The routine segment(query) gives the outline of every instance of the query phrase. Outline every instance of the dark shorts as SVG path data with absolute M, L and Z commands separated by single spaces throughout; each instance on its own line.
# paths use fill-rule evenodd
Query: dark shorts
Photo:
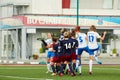
M 75 52 L 72 52 L 71 56 L 72 60 L 76 60 L 77 56 Z
M 60 56 L 60 61 L 63 62 L 67 61 L 70 62 L 72 61 L 72 55 L 64 55 Z
M 56 63 L 60 63 L 61 61 L 59 56 L 54 56 L 52 62 Z

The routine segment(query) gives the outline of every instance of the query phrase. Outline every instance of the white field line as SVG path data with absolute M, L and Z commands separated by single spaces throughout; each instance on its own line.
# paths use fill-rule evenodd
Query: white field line
M 42 68 L 0 68 L 1 70 L 4 69 L 9 69 L 7 70 L 11 69 L 9 70 L 14 69 L 21 69 L 19 70 L 24 69 L 29 69 L 27 70 L 32 69 L 39 69 L 40 70 Z M 107 70 L 111 69 L 109 70 L 120 70 L 119 68 L 94 68 L 93 66 L 93 69 L 98 69 L 102 70 L 101 69 Z
M 94 69 L 98 69 L 103 70 L 101 69 L 108 70 L 120 70 L 120 69 L 116 68 L 92 68 Z
M 42 69 L 40 68 L 0 68 L 1 70 L 4 69 L 29 69 L 27 70 L 32 69 Z
M 8 78 L 12 78 L 24 80 L 54 80 L 52 79 L 40 78 L 32 78 L 24 77 L 14 76 L 10 76 L 0 75 L 0 77 Z

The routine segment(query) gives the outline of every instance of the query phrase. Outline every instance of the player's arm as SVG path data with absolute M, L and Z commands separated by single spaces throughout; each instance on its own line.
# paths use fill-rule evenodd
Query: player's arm
M 105 37 L 107 32 L 106 31 L 104 32 L 102 37 L 99 38 L 102 40 L 104 40 Z

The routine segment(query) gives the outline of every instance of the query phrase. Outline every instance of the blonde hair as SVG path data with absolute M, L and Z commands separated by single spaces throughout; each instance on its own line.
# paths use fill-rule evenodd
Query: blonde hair
M 69 38 L 69 36 L 70 32 L 68 31 L 66 32 L 64 32 L 64 38 Z
M 92 31 L 96 32 L 96 28 L 95 25 L 91 25 L 90 29 L 88 30 L 91 31 Z

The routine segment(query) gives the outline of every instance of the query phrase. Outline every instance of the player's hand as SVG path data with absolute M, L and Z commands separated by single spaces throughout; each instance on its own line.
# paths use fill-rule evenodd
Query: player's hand
M 108 34 L 106 33 L 108 32 L 104 31 L 104 35 Z

